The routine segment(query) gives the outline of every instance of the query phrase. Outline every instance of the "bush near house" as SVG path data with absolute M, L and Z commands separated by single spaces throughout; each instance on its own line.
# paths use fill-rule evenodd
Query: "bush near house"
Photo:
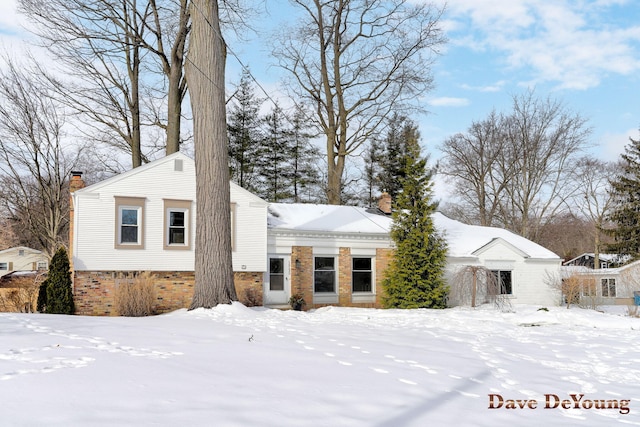
M 39 291 L 37 307 L 38 311 L 51 314 L 73 314 L 75 310 L 72 291 L 72 283 L 69 260 L 66 249 L 62 246 L 54 255 L 50 263 L 48 276 L 41 285 Z
M 120 316 L 139 317 L 151 315 L 155 313 L 155 307 L 156 295 L 154 285 L 154 281 L 155 277 L 149 272 L 143 272 L 133 277 L 127 276 L 126 278 L 119 280 L 115 294 L 115 307 L 117 312 Z

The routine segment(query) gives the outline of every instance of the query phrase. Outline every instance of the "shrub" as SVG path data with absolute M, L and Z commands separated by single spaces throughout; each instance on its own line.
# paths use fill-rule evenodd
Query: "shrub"
M 115 308 L 120 316 L 138 317 L 147 316 L 154 314 L 156 298 L 154 284 L 155 277 L 148 272 L 143 272 L 134 276 L 127 275 L 116 283 L 115 302 Z
M 66 249 L 62 247 L 56 251 L 56 252 L 51 260 L 48 275 L 40 287 L 37 305 L 38 311 L 53 314 L 73 314 L 75 310 L 72 289 L 72 283 L 69 260 Z
M 261 292 L 256 289 L 252 287 L 247 287 L 243 293 L 243 297 L 239 300 L 247 307 L 254 307 L 263 305 L 262 296 Z

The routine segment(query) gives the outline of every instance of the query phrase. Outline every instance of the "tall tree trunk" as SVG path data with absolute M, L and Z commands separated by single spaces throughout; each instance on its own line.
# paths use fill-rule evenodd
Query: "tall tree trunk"
M 226 49 L 220 29 L 217 0 L 194 0 L 192 4 L 192 31 L 185 73 L 188 81 L 193 117 L 196 176 L 196 197 L 197 203 L 196 220 L 195 265 L 195 289 L 190 309 L 203 307 L 208 308 L 237 299 L 233 279 L 231 239 L 230 194 L 228 163 L 225 98 L 224 94 Z

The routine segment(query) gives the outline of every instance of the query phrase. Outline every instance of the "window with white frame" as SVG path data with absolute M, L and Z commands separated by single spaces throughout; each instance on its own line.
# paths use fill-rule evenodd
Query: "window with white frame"
M 512 272 L 504 270 L 492 270 L 493 275 L 495 280 L 498 287 L 498 294 L 503 295 L 512 295 Z
M 335 257 L 328 257 L 316 256 L 314 259 L 314 293 L 336 293 L 336 280 Z
M 0 271 L 4 271 L 8 270 L 8 263 L 6 262 L 0 262 Z
M 603 278 L 605 279 L 601 279 L 601 283 L 602 297 L 616 297 L 616 289 L 615 278 Z
M 172 200 L 164 199 L 164 206 L 165 211 L 164 222 L 164 249 L 189 249 L 191 246 L 190 238 L 191 222 L 191 201 L 179 200 Z
M 48 267 L 48 263 L 45 261 L 38 261 L 36 265 L 37 270 L 46 270 Z
M 116 203 L 116 214 L 115 249 L 144 249 L 144 214 L 145 198 L 120 197 L 115 197 Z
M 352 293 L 369 293 L 373 292 L 373 282 L 372 259 L 371 257 L 352 257 Z

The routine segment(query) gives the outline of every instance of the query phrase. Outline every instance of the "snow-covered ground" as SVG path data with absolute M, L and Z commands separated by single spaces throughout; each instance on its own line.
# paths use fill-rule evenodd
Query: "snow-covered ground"
M 541 311 L 531 306 L 516 306 L 513 313 L 502 313 L 490 307 L 437 310 L 389 310 L 326 308 L 307 313 L 247 308 L 237 303 L 209 310 L 181 311 L 149 318 L 111 318 L 0 313 L 0 426 L 288 426 L 591 426 L 640 425 L 640 320 L 624 316 L 623 309 L 607 314 L 589 310 L 557 308 Z M 610 409 L 595 409 L 603 404 Z

